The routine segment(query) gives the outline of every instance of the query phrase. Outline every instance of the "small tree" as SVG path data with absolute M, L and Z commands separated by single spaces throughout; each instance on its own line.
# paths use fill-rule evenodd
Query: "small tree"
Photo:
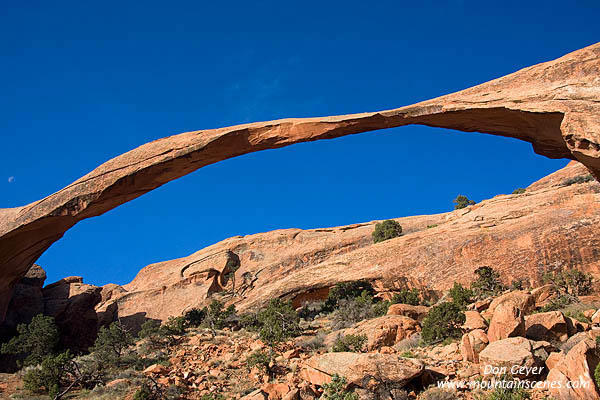
M 475 295 L 479 298 L 483 298 L 497 295 L 506 289 L 500 281 L 500 274 L 488 266 L 483 266 L 474 271 L 478 278 L 473 283 L 471 287 Z
M 472 205 L 476 204 L 475 201 L 471 200 L 467 197 L 463 195 L 458 195 L 453 201 L 454 205 L 455 203 L 454 209 L 462 209 L 470 205 Z
M 23 380 L 25 389 L 35 393 L 48 393 L 53 398 L 60 398 L 61 388 L 69 384 L 66 381 L 68 375 L 74 373 L 73 356 L 69 351 L 54 356 L 52 355 L 47 356 L 38 367 L 28 370 L 25 375 Z
M 185 324 L 188 326 L 195 327 L 200 326 L 206 316 L 206 309 L 192 308 L 192 309 L 186 312 L 184 316 Z
M 569 270 L 557 270 L 550 272 L 544 274 L 542 278 L 544 282 L 553 284 L 559 293 L 559 295 L 567 298 L 571 301 L 578 301 L 578 296 L 588 295 L 592 292 L 593 286 L 593 279 L 592 275 L 575 269 Z
M 402 227 L 397 221 L 393 220 L 386 220 L 376 224 L 374 232 L 372 234 L 373 242 L 376 243 L 397 237 L 402 234 Z
M 474 295 L 472 290 L 468 289 L 464 287 L 459 283 L 455 281 L 453 288 L 450 289 L 449 293 L 450 299 L 451 297 L 453 303 L 457 305 L 462 310 L 466 309 L 467 305 L 471 303 Z
M 323 394 L 321 398 L 325 400 L 357 400 L 360 398 L 356 393 L 346 390 L 347 382 L 345 377 L 342 377 L 337 374 L 333 374 L 331 382 L 327 384 L 323 384 Z
M 513 191 L 513 194 L 521 194 L 525 193 L 526 189 L 522 188 L 518 188 Z
M 218 329 L 222 329 L 227 326 L 228 323 L 235 314 L 235 306 L 231 305 L 225 309 L 224 304 L 217 300 L 213 300 L 208 307 L 204 309 L 205 313 L 203 324 L 209 328 L 213 337 L 215 337 Z
M 293 308 L 290 302 L 285 302 L 277 298 L 271 300 L 268 306 L 258 314 L 258 319 L 261 325 L 259 333 L 262 341 L 272 346 L 291 337 L 297 336 L 301 331 L 299 324 L 300 319 L 297 313 Z
M 391 302 L 393 304 L 403 304 L 412 305 L 416 306 L 421 304 L 421 299 L 419 291 L 416 288 L 410 289 L 403 288 L 398 292 L 393 295 Z
M 180 335 L 185 334 L 186 322 L 185 318 L 182 316 L 177 317 L 171 316 L 160 328 L 162 334 L 167 336 Z
M 428 344 L 432 344 L 450 338 L 457 338 L 461 336 L 462 332 L 461 326 L 465 321 L 465 314 L 458 305 L 452 302 L 445 302 L 433 307 L 423 321 L 421 336 L 424 342 Z
M 42 314 L 38 314 L 33 318 L 29 324 L 18 324 L 17 329 L 18 335 L 10 339 L 9 342 L 2 344 L 1 351 L 4 354 L 12 354 L 24 357 L 24 361 L 18 360 L 18 366 L 28 366 L 40 364 L 46 357 L 56 351 L 59 341 L 59 332 L 53 318 Z
M 358 281 L 342 282 L 337 284 L 333 287 L 330 290 L 323 306 L 323 311 L 330 312 L 337 308 L 341 300 L 356 298 L 360 296 L 364 293 L 371 297 L 375 294 L 375 290 L 370 282 L 363 280 L 356 280 Z
M 332 352 L 363 352 L 368 339 L 366 335 L 353 335 L 352 334 L 344 336 L 338 335 L 332 347 Z
M 271 366 L 274 360 L 273 357 L 273 352 L 267 352 L 260 350 L 258 350 L 247 356 L 246 361 L 247 365 L 249 369 L 256 367 L 263 370 L 267 373 L 270 378 L 273 374 L 273 370 Z
M 113 322 L 107 327 L 102 327 L 98 332 L 98 336 L 94 344 L 90 349 L 90 353 L 94 353 L 94 357 L 101 365 L 115 367 L 120 367 L 123 363 L 123 359 L 129 349 L 135 342 L 133 337 L 125 327 L 119 322 Z

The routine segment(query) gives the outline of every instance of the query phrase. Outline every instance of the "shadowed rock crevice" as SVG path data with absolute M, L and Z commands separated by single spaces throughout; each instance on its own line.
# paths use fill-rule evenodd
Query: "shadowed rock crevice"
M 78 221 L 102 214 L 153 189 L 205 166 L 222 160 L 257 151 L 278 148 L 297 143 L 334 138 L 352 134 L 412 124 L 418 124 L 471 132 L 475 131 L 524 140 L 532 144 L 535 151 L 547 157 L 577 159 L 589 168 L 596 178 L 600 176 L 600 63 L 600 43 L 569 54 L 556 60 L 530 67 L 478 86 L 414 105 L 388 111 L 317 118 L 289 119 L 255 123 L 217 129 L 189 132 L 150 142 L 105 163 L 67 187 L 41 200 L 23 207 L 0 211 L 0 321 L 3 320 L 13 287 L 45 250 Z

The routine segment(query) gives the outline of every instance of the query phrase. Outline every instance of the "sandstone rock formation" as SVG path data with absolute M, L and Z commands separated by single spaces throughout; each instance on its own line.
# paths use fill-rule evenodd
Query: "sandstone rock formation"
M 550 387 L 551 394 L 557 398 L 563 399 L 595 400 L 600 399 L 600 395 L 593 380 L 595 367 L 600 363 L 596 342 L 589 339 L 585 339 L 576 345 L 565 355 L 561 359 L 554 363 L 554 367 L 549 371 L 547 381 L 557 383 Z M 575 381 L 576 385 L 572 384 Z
M 500 376 L 507 373 L 520 377 L 527 377 L 538 376 L 542 374 L 545 362 L 549 355 L 550 344 L 546 342 L 540 342 L 532 341 L 522 337 L 514 337 L 492 342 L 479 353 L 479 358 L 482 374 L 487 375 L 491 374 Z M 493 370 L 491 367 L 498 368 Z
M 496 307 L 491 320 L 488 332 L 489 341 L 491 342 L 512 337 L 521 336 L 525 336 L 525 322 L 524 317 L 520 309 L 513 304 L 508 303 L 504 303 Z
M 430 307 L 420 305 L 416 306 L 405 304 L 391 304 L 388 310 L 387 315 L 400 315 L 408 317 L 418 321 L 421 323 L 429 311 Z
M 97 308 L 101 313 L 100 319 L 120 317 L 122 321 L 137 327 L 146 318 L 165 320 L 190 308 L 204 305 L 210 296 L 236 305 L 239 310 L 260 308 L 275 296 L 291 300 L 297 308 L 305 301 L 325 299 L 330 287 L 340 282 L 361 279 L 370 280 L 380 295 L 408 287 L 422 287 L 440 292 L 449 289 L 455 281 L 468 285 L 474 277 L 474 272 L 479 266 L 490 265 L 500 272 L 505 283 L 520 278 L 531 284 L 539 284 L 542 274 L 550 267 L 576 268 L 595 274 L 600 273 L 600 255 L 596 250 L 600 245 L 600 184 L 593 182 L 564 186 L 559 182 L 553 186 L 537 185 L 540 189 L 522 194 L 497 196 L 465 209 L 435 215 L 398 218 L 405 234 L 400 237 L 373 245 L 371 237 L 375 222 L 311 230 L 287 229 L 227 239 L 183 258 L 153 264 L 142 269 L 131 283 L 123 286 L 107 285 L 103 290 L 103 299 Z M 527 315 L 535 308 L 535 298 L 526 291 L 516 291 L 489 300 L 489 309 L 483 312 L 488 320 L 499 304 L 513 303 Z M 568 178 L 587 172 L 581 164 L 574 162 L 556 173 Z
M 65 188 L 43 199 L 22 207 L 0 210 L 0 320 L 4 319 L 10 297 L 15 285 L 45 250 L 77 222 L 103 213 L 162 185 L 212 163 L 251 152 L 282 147 L 295 143 L 334 138 L 351 134 L 411 124 L 419 124 L 471 132 L 476 131 L 520 139 L 532 143 L 534 151 L 547 157 L 576 159 L 585 164 L 596 177 L 600 177 L 600 80 L 600 44 L 595 44 L 552 61 L 526 68 L 509 75 L 472 88 L 406 107 L 386 111 L 320 118 L 289 119 L 241 125 L 226 128 L 189 132 L 148 143 L 109 161 Z
M 543 340 L 551 342 L 561 342 L 567 340 L 569 336 L 568 321 L 560 311 L 543 312 L 526 316 L 525 321 L 526 337 L 535 340 Z
M 479 363 L 479 355 L 488 344 L 489 340 L 484 330 L 480 329 L 476 329 L 472 331 L 464 334 L 461 340 L 460 349 L 463 360 L 472 362 Z

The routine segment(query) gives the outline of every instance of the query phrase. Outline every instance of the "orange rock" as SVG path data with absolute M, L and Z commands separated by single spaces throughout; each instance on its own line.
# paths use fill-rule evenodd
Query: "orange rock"
M 475 311 L 465 311 L 465 322 L 462 327 L 464 330 L 469 331 L 480 329 L 484 330 L 487 329 L 487 321 L 483 318 L 479 312 Z
M 146 374 L 163 375 L 165 375 L 169 373 L 169 369 L 164 366 L 160 364 L 153 364 L 145 369 L 143 372 Z
M 564 399 L 596 400 L 600 398 L 593 380 L 595 366 L 600 363 L 600 359 L 595 341 L 585 339 L 577 344 L 562 358 L 562 362 L 557 363 L 548 373 L 547 381 L 555 384 L 549 386 L 551 394 L 557 398 Z M 570 384 L 575 381 L 577 385 Z
M 551 352 L 547 359 L 545 363 L 548 370 L 550 370 L 557 366 L 558 364 L 563 362 L 563 354 L 556 352 Z
M 522 313 L 520 309 L 510 302 L 505 302 L 496 307 L 493 314 L 488 332 L 488 337 L 490 342 L 517 336 L 525 336 L 525 321 Z
M 461 340 L 460 350 L 463 360 L 472 362 L 479 363 L 479 353 L 488 345 L 489 341 L 488 337 L 484 331 L 480 329 L 477 329 L 470 332 L 464 334 Z
M 548 302 L 556 293 L 556 287 L 552 284 L 547 284 L 540 287 L 535 288 L 531 290 L 531 295 L 533 296 L 534 300 L 535 307 L 541 307 L 548 303 Z
M 564 341 L 568 339 L 569 335 L 568 325 L 573 323 L 571 321 L 567 322 L 567 320 L 561 312 L 557 311 L 552 311 L 550 312 L 539 313 L 526 316 L 525 321 L 526 337 L 534 340 L 557 341 Z
M 525 291 L 512 291 L 504 294 L 494 299 L 486 311 L 481 314 L 488 319 L 492 317 L 497 307 L 501 305 L 511 304 L 520 310 L 525 315 L 530 314 L 535 308 L 535 304 L 534 297 L 529 293 Z
M 430 308 L 425 306 L 416 306 L 405 304 L 391 304 L 388 310 L 387 315 L 398 315 L 405 316 L 418 321 L 421 322 L 425 317 L 429 311 Z
M 266 383 L 261 386 L 261 390 L 268 395 L 268 400 L 281 400 L 286 394 L 290 392 L 290 388 L 288 384 L 284 383 Z
M 481 375 L 504 375 L 509 374 L 519 377 L 529 377 L 538 376 L 543 373 L 546 359 L 548 358 L 548 350 L 551 346 L 546 342 L 537 342 L 521 337 L 513 337 L 491 342 L 479 353 Z

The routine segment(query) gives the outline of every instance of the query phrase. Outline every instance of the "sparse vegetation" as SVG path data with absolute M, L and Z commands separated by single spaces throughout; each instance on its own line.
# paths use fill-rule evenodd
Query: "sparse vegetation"
M 471 200 L 467 197 L 463 195 L 458 195 L 453 201 L 455 210 L 466 208 L 467 206 L 476 204 L 475 201 Z
M 356 280 L 358 281 L 342 282 L 337 284 L 333 287 L 330 290 L 323 306 L 322 311 L 327 312 L 331 312 L 338 308 L 340 301 L 359 297 L 364 293 L 368 296 L 372 296 L 376 293 L 371 283 L 364 280 Z
M 422 304 L 421 299 L 420 292 L 416 288 L 410 289 L 404 288 L 398 292 L 393 295 L 391 302 L 393 304 L 403 304 L 414 305 L 414 306 Z
M 566 297 L 573 302 L 578 300 L 578 296 L 589 295 L 592 291 L 593 285 L 593 278 L 590 274 L 574 269 L 559 269 L 545 273 L 542 278 L 544 282 L 553 284 L 560 296 Z
M 263 370 L 271 377 L 273 372 L 270 364 L 273 362 L 273 353 L 260 350 L 254 352 L 247 357 L 246 362 L 249 369 L 256 367 Z
M 526 189 L 524 188 L 519 188 L 515 189 L 512 193 L 513 194 L 522 194 L 526 192 Z
M 476 297 L 481 299 L 499 294 L 506 289 L 500 280 L 500 274 L 489 266 L 483 266 L 474 271 L 477 276 L 476 280 L 471 284 L 471 289 Z
M 6 343 L 2 344 L 1 351 L 4 354 L 11 354 L 19 356 L 17 362 L 19 366 L 28 366 L 40 364 L 46 357 L 53 354 L 57 349 L 59 341 L 59 332 L 53 318 L 42 314 L 38 314 L 33 318 L 29 324 L 18 324 L 17 329 L 18 335 L 12 338 Z
M 98 336 L 94 345 L 90 348 L 90 352 L 94 353 L 94 358 L 104 367 L 122 367 L 126 362 L 125 357 L 127 356 L 131 346 L 135 343 L 134 338 L 125 327 L 118 322 L 113 322 L 107 327 L 102 327 L 98 332 Z
M 331 383 L 323 385 L 323 394 L 321 398 L 325 400 L 357 400 L 360 398 L 357 394 L 350 391 L 346 390 L 347 383 L 346 378 L 340 376 L 334 373 Z
M 474 295 L 473 291 L 464 287 L 459 283 L 455 281 L 453 288 L 451 288 L 449 292 L 449 296 L 452 300 L 452 302 L 458 306 L 461 310 L 465 310 L 468 304 L 472 302 Z
M 299 324 L 300 319 L 297 313 L 293 308 L 290 302 L 285 302 L 277 298 L 271 300 L 268 306 L 258 314 L 258 319 L 261 325 L 259 332 L 260 338 L 266 343 L 273 346 L 286 339 L 299 335 L 301 331 Z
M 376 224 L 374 232 L 372 234 L 373 242 L 376 243 L 398 237 L 402 234 L 402 227 L 397 221 L 393 220 L 386 220 Z
M 368 339 L 366 335 L 354 335 L 351 334 L 343 336 L 339 334 L 332 347 L 332 352 L 363 352 Z
M 586 183 L 594 180 L 594 177 L 590 174 L 586 175 L 582 175 L 571 178 L 566 179 L 562 181 L 562 185 L 565 186 L 569 186 L 575 184 L 577 184 Z
M 204 317 L 202 321 L 202 325 L 208 327 L 213 337 L 215 337 L 217 333 L 217 329 L 222 329 L 232 322 L 235 314 L 235 306 L 231 305 L 226 308 L 223 303 L 217 300 L 213 300 L 207 308 L 203 309 Z
M 363 320 L 378 317 L 386 314 L 389 307 L 389 302 L 377 301 L 365 292 L 363 292 L 359 297 L 341 300 L 337 308 L 331 315 L 332 323 L 332 327 L 335 329 L 339 329 L 346 328 L 354 324 Z
M 432 344 L 437 343 L 449 338 L 457 338 L 461 336 L 462 332 L 461 326 L 465 321 L 465 315 L 462 309 L 456 304 L 452 302 L 446 302 L 435 306 L 430 310 L 423 322 L 421 335 L 423 340 L 426 344 Z
M 455 400 L 457 397 L 457 392 L 446 389 L 435 387 L 431 387 L 421 394 L 419 398 L 421 400 Z

